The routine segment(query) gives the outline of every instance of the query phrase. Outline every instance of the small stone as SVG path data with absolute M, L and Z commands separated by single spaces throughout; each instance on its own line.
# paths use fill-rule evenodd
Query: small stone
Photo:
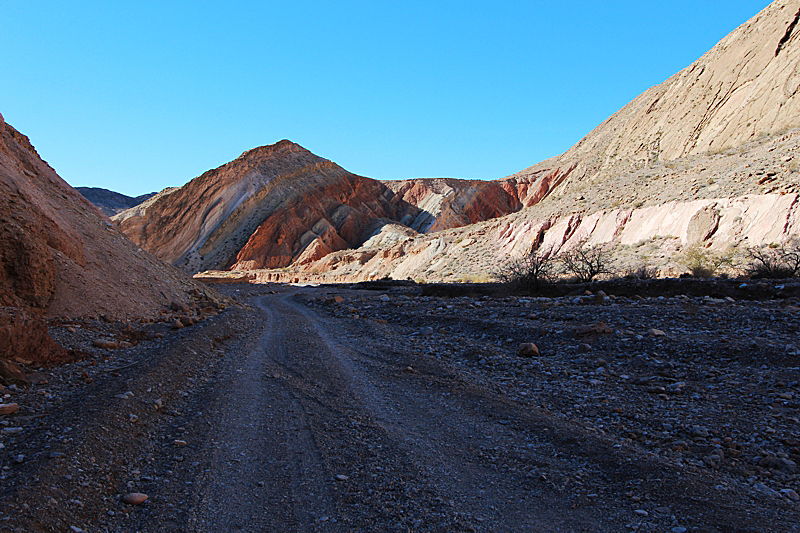
M 800 495 L 795 491 L 791 489 L 781 489 L 779 492 L 784 496 L 794 501 L 800 501 Z
M 4 427 L 1 432 L 4 435 L 14 435 L 23 432 L 23 428 L 21 427 Z
M 128 493 L 123 496 L 122 499 L 123 502 L 130 505 L 139 505 L 143 503 L 148 499 L 148 495 L 141 493 Z
M 384 294 L 378 297 L 379 300 L 384 302 L 388 302 L 390 299 L 390 297 L 388 295 Z
M 13 462 L 17 464 L 19 464 L 23 463 L 25 459 L 25 455 L 23 454 L 17 454 L 19 455 L 13 456 Z
M 349 480 L 349 477 L 347 475 L 339 474 L 335 476 L 335 479 L 339 481 L 345 481 Z
M 8 415 L 16 413 L 19 409 L 18 403 L 10 403 L 8 404 L 0 404 L 0 415 Z
M 117 349 L 119 346 L 117 342 L 106 339 L 95 339 L 93 342 L 93 346 L 103 349 Z
M 670 529 L 671 533 L 685 533 L 687 532 L 687 528 L 681 526 L 677 526 Z
M 521 343 L 518 348 L 517 352 L 518 356 L 527 357 L 539 356 L 540 354 L 539 350 L 536 344 L 532 343 Z
M 173 443 L 176 447 L 185 447 L 187 444 L 187 442 L 183 440 L 174 440 Z
M 419 334 L 421 336 L 428 336 L 433 335 L 434 331 L 432 327 L 424 327 L 420 329 Z
M 649 329 L 647 334 L 653 337 L 661 337 L 666 336 L 666 333 L 662 330 L 654 328 Z
M 171 328 L 174 330 L 181 329 L 185 327 L 182 321 L 180 320 L 175 320 L 172 325 Z
M 689 433 L 691 437 L 707 438 L 709 435 L 709 430 L 702 426 L 694 426 L 690 429 Z
M 640 516 L 646 517 L 650 515 L 649 514 L 646 510 L 638 509 L 633 511 L 635 512 L 634 513 Z
M 194 321 L 192 317 L 184 316 L 179 318 L 179 320 L 183 325 L 184 326 L 190 326 L 194 324 Z
M 586 343 L 581 343 L 578 347 L 577 349 L 578 353 L 587 353 L 592 351 L 592 347 L 590 344 Z

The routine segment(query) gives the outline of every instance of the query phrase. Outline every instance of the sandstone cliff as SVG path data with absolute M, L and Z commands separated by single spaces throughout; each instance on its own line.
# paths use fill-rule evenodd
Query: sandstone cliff
M 0 254 L 0 306 L 5 307 L 0 317 L 0 338 L 6 351 L 13 345 L 32 349 L 46 337 L 35 317 L 76 316 L 105 314 L 110 317 L 150 317 L 172 302 L 188 302 L 187 290 L 199 288 L 196 283 L 139 249 L 117 231 L 105 216 L 66 183 L 41 159 L 29 140 L 0 118 Z M 20 332 L 36 332 L 36 337 L 28 342 L 13 336 Z

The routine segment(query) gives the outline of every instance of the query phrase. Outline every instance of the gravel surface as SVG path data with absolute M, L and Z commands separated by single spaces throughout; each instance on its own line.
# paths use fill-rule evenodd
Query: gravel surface
M 154 324 L 125 324 L 94 321 L 52 324 L 54 338 L 83 356 L 83 361 L 48 369 L 29 369 L 29 387 L 4 387 L 2 403 L 17 403 L 20 411 L 0 416 L 0 531 L 420 531 L 755 532 L 800 531 L 800 479 L 796 463 L 800 454 L 800 347 L 796 346 L 800 310 L 788 299 L 753 301 L 682 295 L 643 298 L 590 295 L 546 298 L 426 297 L 418 287 L 355 288 L 230 285 L 221 289 L 249 305 L 230 307 L 184 328 L 170 329 L 173 316 Z M 97 337 L 122 341 L 117 351 L 94 347 Z M 522 343 L 536 343 L 539 356 L 518 356 Z

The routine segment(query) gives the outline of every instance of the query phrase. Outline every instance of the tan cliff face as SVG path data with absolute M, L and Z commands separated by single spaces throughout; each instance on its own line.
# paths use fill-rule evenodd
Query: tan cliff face
M 767 134 L 779 133 L 800 126 L 800 28 L 797 24 L 800 8 L 796 0 L 777 0 L 730 34 L 697 61 L 658 86 L 651 88 L 604 122 L 564 154 L 525 169 L 514 176 L 532 178 L 575 166 L 569 182 L 573 190 L 585 182 L 601 181 L 661 162 L 667 162 L 708 152 L 717 153 L 758 139 Z
M 55 171 L 41 159 L 27 138 L 8 124 L 0 123 L 0 217 L 5 222 L 0 229 L 0 298 L 2 304 L 28 307 L 48 316 L 71 316 L 104 314 L 115 317 L 151 316 L 160 308 L 174 301 L 187 301 L 186 289 L 197 288 L 194 283 L 139 249 L 117 231 L 108 219 L 57 175 Z

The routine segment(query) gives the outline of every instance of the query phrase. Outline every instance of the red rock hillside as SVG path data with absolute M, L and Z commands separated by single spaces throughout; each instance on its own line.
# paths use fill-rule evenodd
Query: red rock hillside
M 416 216 L 418 209 L 397 197 L 380 182 L 349 173 L 334 163 L 313 154 L 295 143 L 285 140 L 272 145 L 251 149 L 233 161 L 201 175 L 180 188 L 166 191 L 134 208 L 114 217 L 121 230 L 136 243 L 163 259 L 189 272 L 214 268 L 250 268 L 283 267 L 295 261 L 314 260 L 332 251 L 358 246 L 371 236 L 368 231 L 373 221 L 380 218 L 396 220 L 405 216 Z
M 188 302 L 187 289 L 198 289 L 198 285 L 136 247 L 115 229 L 108 219 L 59 177 L 54 170 L 41 159 L 27 138 L 5 122 L 0 115 L 0 307 L 0 359 L 19 358 L 32 361 L 47 359 L 62 353 L 49 337 L 41 317 L 72 317 L 103 314 L 110 317 L 148 317 L 172 302 Z

